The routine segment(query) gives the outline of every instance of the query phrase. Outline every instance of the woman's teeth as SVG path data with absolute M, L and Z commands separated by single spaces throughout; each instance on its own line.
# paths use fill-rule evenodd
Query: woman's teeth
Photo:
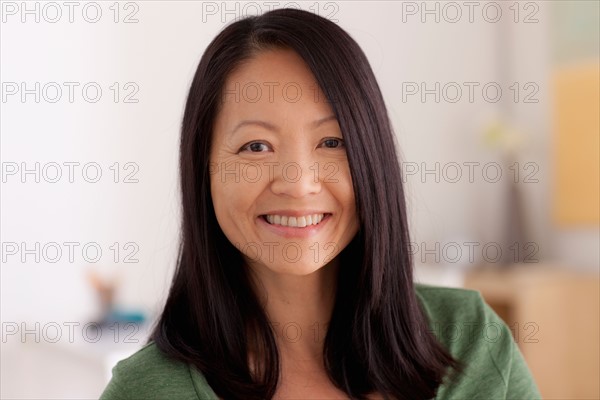
M 297 217 L 292 217 L 276 215 L 265 215 L 266 219 L 270 224 L 277 225 L 292 227 L 298 227 L 302 228 L 311 225 L 317 225 L 324 218 L 324 214 L 316 214 L 312 215 Z

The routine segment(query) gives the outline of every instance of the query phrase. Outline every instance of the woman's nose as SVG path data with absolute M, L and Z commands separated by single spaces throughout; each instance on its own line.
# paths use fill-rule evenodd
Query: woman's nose
M 273 180 L 270 185 L 273 193 L 279 195 L 286 195 L 291 197 L 300 198 L 308 195 L 320 193 L 321 189 L 321 175 L 318 161 L 307 161 L 291 161 L 279 162 L 275 169 Z

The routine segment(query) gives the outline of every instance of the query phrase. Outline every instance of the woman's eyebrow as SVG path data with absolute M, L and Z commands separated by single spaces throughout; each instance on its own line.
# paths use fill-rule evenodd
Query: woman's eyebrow
M 260 120 L 244 120 L 239 123 L 231 130 L 230 135 L 232 136 L 241 128 L 245 126 L 253 126 L 251 125 L 259 126 L 271 131 L 275 132 L 279 132 L 279 128 L 276 126 L 268 122 Z M 308 124 L 313 130 L 325 123 L 333 120 L 337 120 L 334 114 L 314 121 Z
M 337 119 L 335 115 L 331 115 L 315 121 L 314 121 L 310 124 L 313 129 L 315 129 L 319 127 L 321 125 L 325 123 L 333 120 L 337 121 Z
M 237 131 L 241 128 L 245 126 L 250 126 L 252 125 L 259 126 L 271 131 L 278 132 L 279 130 L 276 126 L 268 122 L 259 120 L 243 120 L 234 127 L 230 133 L 232 137 L 235 133 Z

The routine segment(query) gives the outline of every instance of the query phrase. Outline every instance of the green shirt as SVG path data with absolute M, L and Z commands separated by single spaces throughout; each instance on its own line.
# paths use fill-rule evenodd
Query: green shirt
M 416 293 L 429 319 L 430 329 L 455 358 L 462 360 L 466 365 L 465 371 L 453 382 L 440 385 L 436 399 L 542 399 L 539 391 L 508 327 L 484 301 L 478 291 L 415 284 Z M 112 378 L 99 400 L 130 399 L 162 399 L 219 400 L 217 396 L 207 383 L 202 373 L 192 366 L 166 358 L 153 342 L 148 344 L 131 356 L 118 362 L 112 371 Z

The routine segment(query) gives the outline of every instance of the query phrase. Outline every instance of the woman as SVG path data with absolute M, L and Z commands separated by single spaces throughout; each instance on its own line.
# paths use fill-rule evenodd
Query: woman
M 394 138 L 380 90 L 365 56 L 353 39 L 334 23 L 302 10 L 282 9 L 235 22 L 224 29 L 208 47 L 199 64 L 188 96 L 183 120 L 180 155 L 183 214 L 182 242 L 176 271 L 166 305 L 147 346 L 113 368 L 113 377 L 101 398 L 278 399 L 363 399 L 540 398 L 539 393 L 506 325 L 487 306 L 476 291 L 413 285 L 406 208 Z M 461 335 L 448 335 L 448 326 L 461 329 Z

